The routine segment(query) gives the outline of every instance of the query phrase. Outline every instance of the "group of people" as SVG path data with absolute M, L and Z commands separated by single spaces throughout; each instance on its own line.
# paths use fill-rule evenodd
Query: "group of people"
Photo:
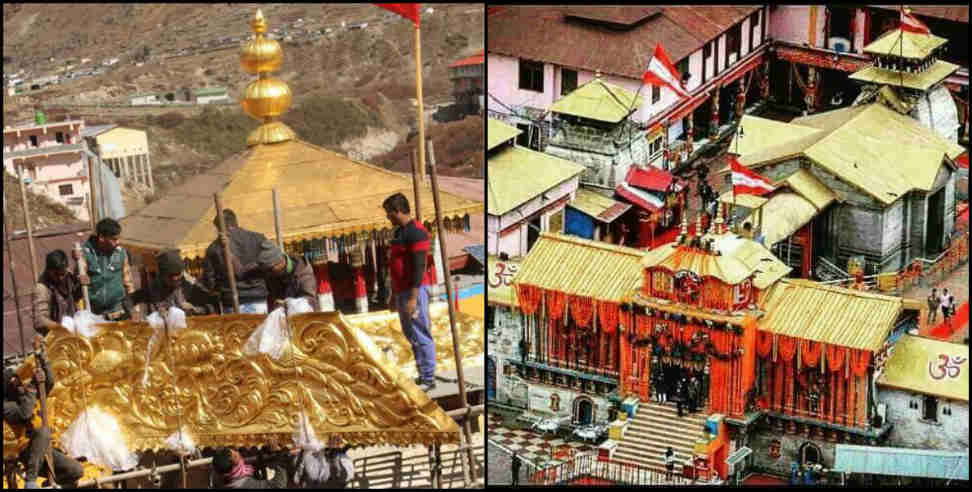
M 927 299 L 928 309 L 927 321 L 929 326 L 936 322 L 937 314 L 940 307 L 943 319 L 946 326 L 951 326 L 951 319 L 955 313 L 955 304 L 954 295 L 949 292 L 948 288 L 944 288 L 941 294 L 938 294 L 938 288 L 933 288 Z
M 676 404 L 679 417 L 683 417 L 685 408 L 690 413 L 695 413 L 700 409 L 706 397 L 707 389 L 703 383 L 705 374 L 694 371 L 690 373 L 684 369 L 672 364 L 656 364 L 651 376 L 654 402 L 667 403 L 672 399 Z
M 304 258 L 286 254 L 262 234 L 241 228 L 233 211 L 226 209 L 221 213 L 227 232 L 219 233 L 219 216 L 214 219 L 218 237 L 206 249 L 203 277 L 197 282 L 185 272 L 185 265 L 177 250 L 164 251 L 156 256 L 159 275 L 136 291 L 132 279 L 130 255 L 120 245 L 121 225 L 111 217 L 101 220 L 80 251 L 72 251 L 78 268 L 71 270 L 67 253 L 62 250 L 51 251 L 46 257 L 45 269 L 35 285 L 34 330 L 42 336 L 59 327 L 65 317 L 72 317 L 78 312 L 80 299 L 88 298 L 87 310 L 110 321 L 142 320 L 150 313 L 173 307 L 181 308 L 187 315 L 226 314 L 234 312 L 234 298 L 229 279 L 229 266 L 235 275 L 240 313 L 264 314 L 288 298 L 305 298 L 314 310 L 318 309 L 316 280 L 311 264 Z M 419 374 L 415 381 L 424 392 L 436 388 L 435 342 L 431 335 L 428 305 L 432 278 L 426 267 L 431 243 L 428 229 L 411 217 L 409 203 L 403 194 L 397 193 L 384 200 L 383 207 L 387 218 L 396 229 L 389 248 L 388 266 L 392 292 L 388 305 L 397 309 L 404 334 L 412 346 Z M 42 458 L 50 446 L 50 430 L 46 427 L 34 429 L 30 424 L 40 405 L 35 394 L 42 383 L 48 391 L 53 388 L 53 377 L 45 361 L 41 360 L 41 367 L 30 383 L 25 385 L 12 370 L 5 370 L 4 397 L 4 418 L 11 426 L 23 426 L 31 441 L 19 459 L 26 464 L 26 486 L 35 487 Z M 282 488 L 287 487 L 286 474 L 278 473 L 269 481 L 259 482 L 237 452 L 226 449 L 214 458 L 213 469 L 226 475 L 228 486 L 236 488 Z M 319 483 L 325 469 L 312 463 L 337 459 L 341 455 L 332 449 L 322 454 L 296 453 L 293 465 L 308 477 L 308 483 Z M 73 484 L 83 475 L 80 463 L 55 449 L 53 467 L 58 483 Z M 231 254 L 228 262 L 225 253 L 227 246 Z

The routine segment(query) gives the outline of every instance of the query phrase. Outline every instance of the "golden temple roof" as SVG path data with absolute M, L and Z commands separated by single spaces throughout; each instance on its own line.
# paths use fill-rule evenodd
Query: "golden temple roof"
M 492 118 L 488 118 L 487 129 L 487 137 L 488 141 L 487 150 L 491 150 L 509 140 L 523 133 L 523 131 L 498 120 Z
M 762 218 L 763 222 L 760 229 L 766 244 L 771 246 L 785 239 L 797 231 L 819 213 L 819 209 L 812 203 L 797 193 L 785 191 L 774 194 L 762 207 L 762 211 L 754 210 L 745 221 L 755 224 Z
M 938 59 L 930 68 L 920 72 L 903 72 L 872 66 L 864 68 L 848 76 L 850 79 L 883 85 L 900 86 L 921 91 L 926 91 L 934 85 L 946 78 L 959 69 L 958 65 Z
M 908 58 L 921 60 L 930 55 L 936 49 L 947 43 L 947 39 L 930 34 L 917 33 L 904 31 L 899 28 L 887 32 L 863 48 L 865 53 Z
M 572 295 L 619 303 L 641 286 L 643 277 L 641 267 L 642 250 L 583 239 L 573 236 L 543 232 L 519 267 L 519 271 L 513 279 L 514 284 L 527 284 Z
M 566 114 L 612 123 L 617 123 L 641 107 L 642 98 L 636 98 L 636 94 L 619 86 L 605 82 L 599 78 L 595 78 L 556 101 L 550 108 L 551 112 Z
M 771 288 L 760 300 L 761 307 L 767 314 L 759 320 L 759 329 L 767 332 L 851 348 L 877 351 L 883 346 L 903 309 L 903 302 L 901 298 L 824 285 L 813 281 L 798 279 L 783 279 Z
M 966 361 L 969 359 L 969 349 L 967 345 L 908 335 L 904 335 L 897 342 L 881 376 L 876 380 L 877 385 L 966 402 L 969 402 L 969 372 L 966 365 L 960 365 L 960 371 L 941 371 L 941 355 Z
M 84 407 L 98 406 L 117 420 L 125 443 L 131 452 L 166 448 L 164 440 L 179 429 L 179 421 L 198 446 L 257 446 L 274 442 L 291 443 L 298 415 L 304 411 L 317 438 L 336 436 L 353 446 L 459 443 L 459 427 L 409 377 L 388 361 L 370 337 L 337 313 L 308 313 L 289 317 L 293 345 L 279 361 L 264 354 L 249 357 L 241 351 L 247 339 L 266 317 L 262 315 L 203 316 L 187 318 L 188 327 L 155 345 L 149 360 L 147 385 L 142 386 L 148 344 L 153 331 L 145 321 L 103 324 L 98 334 L 88 340 L 58 328 L 47 336 L 48 355 L 57 381 L 49 399 L 55 411 L 52 426 L 56 439 L 76 418 Z
M 748 277 L 753 276 L 753 285 L 760 289 L 765 289 L 789 273 L 791 269 L 774 256 L 769 250 L 754 241 L 729 233 L 725 234 L 710 234 L 703 237 L 704 240 L 710 238 L 715 239 L 714 248 L 722 253 L 720 256 L 673 243 L 669 243 L 645 252 L 641 265 L 645 268 L 660 266 L 674 272 L 681 270 L 689 270 L 702 277 L 711 276 L 731 285 L 737 284 Z
M 822 210 L 838 198 L 832 191 L 807 169 L 800 169 L 782 180 L 778 185 L 783 185 L 788 187 L 808 201 L 818 210 Z
M 407 176 L 359 161 L 300 140 L 292 140 L 275 144 L 253 146 L 169 191 L 163 198 L 122 219 L 122 245 L 136 249 L 157 250 L 175 247 L 185 258 L 202 257 L 217 234 L 212 221 L 216 215 L 213 194 L 220 191 L 222 207 L 234 210 L 241 227 L 275 237 L 272 190 L 277 187 L 281 210 L 281 228 L 285 242 L 291 242 L 392 228 L 382 207 L 384 199 L 397 192 L 403 193 L 415 208 L 413 181 Z M 483 210 L 484 204 L 440 191 L 442 219 L 458 217 Z M 427 221 L 434 216 L 432 189 L 426 184 L 421 191 L 422 218 Z
M 544 153 L 521 147 L 514 146 L 502 150 L 488 159 L 487 188 L 488 214 L 500 216 L 504 214 L 585 171 L 584 166 Z

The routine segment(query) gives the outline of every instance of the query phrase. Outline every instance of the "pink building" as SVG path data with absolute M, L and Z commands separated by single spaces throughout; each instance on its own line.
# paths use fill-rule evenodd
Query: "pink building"
M 713 6 L 581 7 L 505 7 L 490 14 L 487 20 L 488 111 L 491 117 L 501 119 L 524 131 L 517 143 L 536 149 L 543 149 L 550 134 L 549 108 L 555 101 L 599 74 L 604 81 L 639 94 L 644 102 L 631 118 L 649 130 L 648 141 L 665 149 L 661 158 L 675 164 L 698 156 L 705 144 L 727 135 L 728 122 L 735 120 L 745 107 L 762 100 L 766 57 L 769 6 Z M 683 100 L 667 88 L 642 87 L 642 77 L 657 43 L 661 43 L 684 78 L 690 97 Z
M 32 192 L 46 195 L 53 200 L 64 204 L 81 220 L 89 220 L 89 198 L 90 190 L 85 155 L 86 146 L 80 135 L 85 123 L 81 120 L 68 120 L 43 124 L 30 123 L 4 128 L 4 140 L 3 159 L 5 171 L 15 176 L 22 172 L 28 188 Z

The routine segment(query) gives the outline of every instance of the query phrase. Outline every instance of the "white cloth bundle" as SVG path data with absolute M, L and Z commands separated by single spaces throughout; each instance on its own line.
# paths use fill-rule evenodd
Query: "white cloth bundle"
M 293 436 L 294 444 L 301 449 L 313 451 L 318 451 L 324 448 L 324 444 L 317 438 L 313 428 L 306 414 L 302 411 L 299 415 L 295 427 L 295 431 Z
M 147 385 L 152 352 L 165 332 L 165 324 L 161 315 L 159 312 L 153 312 L 145 319 L 153 330 L 153 334 L 149 341 L 145 358 L 145 368 L 143 375 L 142 384 Z M 177 307 L 170 307 L 166 319 L 168 323 L 169 334 L 172 335 L 183 329 L 187 328 L 186 316 L 184 311 Z
M 255 356 L 259 354 L 266 354 L 277 361 L 282 358 L 290 342 L 287 331 L 287 314 L 294 315 L 313 311 L 309 302 L 304 298 L 289 298 L 285 300 L 287 311 L 285 312 L 283 307 L 279 307 L 270 312 L 265 319 L 251 335 L 244 344 L 243 353 L 249 356 Z
M 87 310 L 83 310 L 75 313 L 74 317 L 66 316 L 62 318 L 61 323 L 70 333 L 88 338 L 95 336 L 101 330 L 96 324 L 109 322 L 108 320 Z
M 179 454 L 192 454 L 196 449 L 196 445 L 190 434 L 188 432 L 184 427 L 181 432 L 177 431 L 168 437 L 165 441 L 167 448 Z
M 307 299 L 303 297 L 299 297 L 297 298 L 287 298 L 285 301 L 288 314 L 291 315 L 313 312 L 313 308 Z
M 122 433 L 117 419 L 95 405 L 84 410 L 67 429 L 61 436 L 61 443 L 68 455 L 76 458 L 83 456 L 93 463 L 109 467 L 113 470 L 128 470 L 137 466 L 138 462 L 137 456 L 129 450 L 122 438 Z

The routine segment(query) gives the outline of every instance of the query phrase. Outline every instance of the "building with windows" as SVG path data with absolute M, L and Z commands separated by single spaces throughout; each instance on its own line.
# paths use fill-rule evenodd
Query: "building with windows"
M 602 81 L 638 95 L 638 108 L 630 114 L 630 121 L 649 131 L 649 145 L 660 136 L 660 152 L 654 151 L 652 165 L 666 167 L 697 157 L 709 143 L 725 136 L 729 126 L 746 108 L 760 101 L 767 94 L 768 81 L 762 68 L 766 60 L 768 6 L 585 7 L 507 7 L 489 15 L 487 43 L 488 97 L 487 106 L 490 116 L 504 120 L 522 129 L 527 136 L 523 145 L 542 150 L 553 140 L 551 108 L 557 99 L 590 82 L 600 73 Z M 656 43 L 661 43 L 682 75 L 690 97 L 682 100 L 668 88 L 642 86 L 642 78 Z
M 116 177 L 120 178 L 125 183 L 138 183 L 152 190 L 154 186 L 147 134 L 142 130 L 119 127 L 115 125 L 105 125 L 86 128 L 82 133 L 90 149 L 109 167 Z
M 453 85 L 453 95 L 457 104 L 463 107 L 464 114 L 478 114 L 484 106 L 484 98 L 483 85 L 485 60 L 484 51 L 459 60 L 449 65 L 450 75 Z
M 56 122 L 37 122 L 4 128 L 4 141 L 3 158 L 5 171 L 15 176 L 22 176 L 27 187 L 32 192 L 44 195 L 67 206 L 80 221 L 89 220 L 90 192 L 89 173 L 85 158 L 86 145 L 81 135 L 85 127 L 83 120 L 65 120 Z
M 230 101 L 226 88 L 222 87 L 209 87 L 205 88 L 196 89 L 193 94 L 196 104 L 207 104 L 215 102 L 226 102 Z

